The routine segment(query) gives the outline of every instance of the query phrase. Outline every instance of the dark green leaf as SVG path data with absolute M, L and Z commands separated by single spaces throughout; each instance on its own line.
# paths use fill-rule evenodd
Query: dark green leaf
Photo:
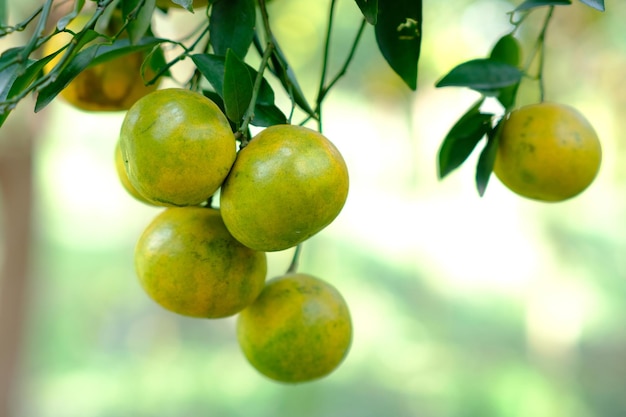
M 251 123 L 253 125 L 262 127 L 266 127 L 279 124 L 287 124 L 287 119 L 283 112 L 275 105 L 265 105 L 256 103 L 254 117 Z
M 476 59 L 461 64 L 453 69 L 436 84 L 437 87 L 455 86 L 460 87 L 467 87 L 482 92 L 491 90 L 495 90 L 518 83 L 521 79 L 523 74 L 517 67 L 501 62 L 488 59 Z
M 216 104 L 225 115 L 225 109 L 224 102 L 221 96 L 215 92 L 207 90 L 203 90 L 203 95 L 204 95 Z M 230 120 L 228 118 L 228 121 L 230 125 L 232 131 L 234 131 L 238 130 L 238 126 Z
M 390 66 L 413 91 L 417 88 L 417 74 L 422 35 L 421 31 L 422 21 L 422 0 L 380 0 L 378 4 L 378 13 L 375 31 L 377 43 L 380 51 Z
M 232 50 L 228 50 L 226 54 L 224 75 L 223 96 L 226 113 L 229 119 L 238 124 L 245 114 L 250 104 L 253 93 L 253 83 L 247 66 Z
M 492 50 L 490 56 L 490 60 L 498 61 L 515 66 L 519 66 L 521 59 L 521 48 L 519 42 L 513 35 L 509 34 L 500 38 Z M 519 84 L 519 82 L 512 85 L 498 89 L 494 94 L 500 102 L 506 109 L 510 108 L 514 104 Z
M 36 79 L 38 74 L 42 71 L 44 67 L 49 61 L 53 59 L 55 55 L 54 54 L 39 60 L 31 60 L 25 70 L 21 71 L 12 84 L 10 89 L 8 92 L 2 91 L 0 94 L 0 100 L 10 99 L 21 93 Z
M 191 57 L 197 68 L 212 86 L 220 97 L 223 96 L 224 71 L 225 63 L 225 58 L 222 56 L 218 56 L 210 54 L 193 54 Z
M 243 59 L 246 55 L 251 44 L 254 34 L 256 19 L 256 8 L 254 0 L 217 0 L 212 6 L 209 24 L 210 38 L 210 42 L 216 55 L 225 55 L 227 50 L 230 49 Z
M 294 103 L 296 104 L 311 117 L 318 118 L 315 112 L 309 104 L 305 96 L 300 87 L 294 72 L 288 63 L 284 55 L 280 49 L 275 39 L 274 42 L 275 47 L 270 60 L 274 73 L 280 81 L 284 88 L 291 98 Z
M 373 25 L 377 24 L 378 4 L 378 0 L 356 0 L 356 2 L 367 22 Z
M 145 36 L 150 27 L 154 10 L 155 8 L 156 0 L 144 0 L 144 3 L 134 18 L 129 23 L 126 30 L 128 32 L 131 43 L 135 44 L 139 42 L 141 38 Z M 129 18 L 128 13 L 124 18 Z M 128 2 L 125 0 L 124 4 Z
M 458 167 L 468 158 L 478 143 L 491 129 L 491 121 L 494 114 L 481 113 L 479 109 L 484 99 L 481 99 L 464 114 L 455 124 L 446 136 L 440 148 L 438 155 L 438 176 L 441 179 Z
M 498 126 L 488 134 L 488 140 L 479 157 L 476 170 L 476 185 L 479 195 L 483 196 L 487 187 L 489 179 L 492 173 L 497 153 L 499 142 L 499 134 L 500 130 Z
M 14 82 L 19 75 L 22 66 L 16 61 L 17 56 L 25 49 L 21 47 L 15 47 L 7 50 L 0 55 L 0 101 L 5 101 L 7 98 Z M 3 124 L 12 109 L 2 105 L 0 108 L 0 126 Z
M 79 52 L 65 68 L 58 75 L 55 80 L 40 91 L 37 98 L 35 106 L 35 112 L 39 111 L 47 105 L 81 72 L 88 67 L 96 65 L 116 58 L 131 53 L 152 48 L 163 41 L 157 38 L 143 38 L 138 44 L 132 45 L 129 39 L 117 39 L 114 43 L 107 45 L 100 44 L 92 45 Z
M 0 71 L 4 71 L 7 68 L 16 64 L 18 59 L 18 56 L 24 51 L 24 47 L 14 47 L 8 49 L 4 51 L 0 54 Z M 1 87 L 6 80 L 0 77 L 0 91 Z
M 60 18 L 57 22 L 56 26 L 58 30 L 64 30 L 71 20 L 72 20 L 78 16 L 84 5 L 85 0 L 78 0 L 74 2 L 74 7 L 72 11 L 68 14 Z
M 513 11 L 524 11 L 539 7 L 546 6 L 569 5 L 571 4 L 571 0 L 526 0 Z
M 605 9 L 604 0 L 580 0 L 583 4 L 587 5 L 599 11 L 605 11 Z
M 224 103 L 222 97 L 217 93 L 213 91 L 207 90 L 203 90 L 202 92 L 204 96 L 205 96 L 215 103 L 223 111 L 221 112 L 225 112 Z
M 521 49 L 519 41 L 511 34 L 506 34 L 497 41 L 492 50 L 489 58 L 494 61 L 502 62 L 513 66 L 517 66 L 520 64 L 521 54 Z
M 209 54 L 196 54 L 191 56 L 194 63 L 198 69 L 209 82 L 220 96 L 223 96 L 223 92 L 225 57 Z M 264 78 L 261 82 L 260 89 L 257 98 L 257 104 L 268 105 L 273 105 L 275 97 L 274 93 L 269 83 Z M 254 82 L 258 73 L 254 68 L 246 64 L 250 78 Z

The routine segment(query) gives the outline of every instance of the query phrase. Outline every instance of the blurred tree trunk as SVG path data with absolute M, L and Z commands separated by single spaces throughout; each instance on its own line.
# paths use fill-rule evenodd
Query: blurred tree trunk
M 2 266 L 0 280 L 0 416 L 9 417 L 13 415 L 15 405 L 13 401 L 17 392 L 26 319 L 30 269 L 30 257 L 32 237 L 31 228 L 32 223 L 33 181 L 33 138 L 35 134 L 37 118 L 33 117 L 32 113 L 26 117 L 16 114 L 9 116 L 21 119 L 3 126 L 0 144 L 0 184 L 1 190 L 0 211 L 3 217 L 0 229 L 3 233 L 0 248 L 2 248 Z

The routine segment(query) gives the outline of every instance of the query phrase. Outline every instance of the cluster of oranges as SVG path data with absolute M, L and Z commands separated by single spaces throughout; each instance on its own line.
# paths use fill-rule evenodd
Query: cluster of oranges
M 116 170 L 123 187 L 140 202 L 164 208 L 150 223 L 139 238 L 134 252 L 137 277 L 148 296 L 167 310 L 189 317 L 216 319 L 237 316 L 237 334 L 243 353 L 260 372 L 278 381 L 294 383 L 317 379 L 333 371 L 347 355 L 352 340 L 352 322 L 346 302 L 334 286 L 316 277 L 290 270 L 285 275 L 267 280 L 267 252 L 280 251 L 297 246 L 330 224 L 342 209 L 348 194 L 348 171 L 343 158 L 335 146 L 323 135 L 307 128 L 293 125 L 279 125 L 266 128 L 244 145 L 236 137 L 226 116 L 214 102 L 198 92 L 180 88 L 157 89 L 159 83 L 145 84 L 154 74 L 148 69 L 141 72 L 147 55 L 143 52 L 135 52 L 84 69 L 59 95 L 73 106 L 86 111 L 126 111 L 115 151 Z M 46 56 L 55 53 L 71 40 L 71 34 L 62 32 L 54 36 L 46 46 Z M 109 35 L 117 33 L 122 24 L 121 13 L 115 12 L 102 30 Z M 68 29 L 73 32 L 83 30 L 91 15 L 83 14 L 70 22 Z M 163 9 L 178 5 L 168 0 L 156 2 Z M 50 72 L 61 57 L 59 53 L 45 68 Z M 197 0 L 192 7 L 206 7 L 206 1 Z
M 347 198 L 348 176 L 346 165 L 337 148 L 320 133 L 301 126 L 279 125 L 265 128 L 240 149 L 226 117 L 216 104 L 201 94 L 187 89 L 169 88 L 152 92 L 139 99 L 125 114 L 116 151 L 117 169 L 122 183 L 131 194 L 145 203 L 165 207 L 150 223 L 139 238 L 135 251 L 136 271 L 141 285 L 152 299 L 168 310 L 185 316 L 216 319 L 238 315 L 237 334 L 243 353 L 260 372 L 278 381 L 301 382 L 322 377 L 336 368 L 347 354 L 352 335 L 350 314 L 345 300 L 331 284 L 310 275 L 294 272 L 266 281 L 267 266 L 266 253 L 293 248 L 330 224 L 340 212 Z M 217 198 L 219 189 L 219 208 L 214 208 Z

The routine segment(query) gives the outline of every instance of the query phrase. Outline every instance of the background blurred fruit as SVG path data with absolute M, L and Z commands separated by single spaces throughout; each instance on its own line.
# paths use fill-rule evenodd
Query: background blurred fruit
M 546 201 L 561 201 L 577 195 L 589 186 L 597 175 L 601 161 L 601 147 L 596 133 L 584 116 L 575 109 L 567 105 L 543 102 L 538 104 L 529 105 L 513 111 L 503 123 L 494 169 L 495 173 L 502 183 L 516 193 L 529 198 Z

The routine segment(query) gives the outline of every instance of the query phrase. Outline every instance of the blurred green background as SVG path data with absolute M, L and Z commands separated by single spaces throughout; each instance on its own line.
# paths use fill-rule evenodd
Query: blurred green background
M 133 249 L 136 239 L 158 210 L 136 203 L 118 184 L 112 155 L 123 113 L 97 115 L 80 112 L 59 101 L 43 110 L 34 149 L 33 239 L 24 338 L 19 377 L 13 381 L 14 417 L 188 417 L 195 416 L 340 417 L 622 417 L 626 415 L 626 262 L 626 211 L 624 158 L 626 39 L 624 35 L 625 2 L 609 2 L 604 14 L 578 3 L 558 8 L 547 37 L 546 98 L 575 106 L 585 114 L 601 136 L 604 153 L 603 166 L 594 184 L 578 198 L 559 204 L 542 204 L 523 199 L 507 191 L 494 176 L 483 199 L 479 197 L 473 185 L 476 156 L 443 181 L 436 180 L 436 152 L 448 129 L 478 96 L 463 89 L 434 89 L 436 80 L 463 60 L 486 56 L 494 42 L 510 29 L 507 15 L 520 1 L 484 0 L 424 1 L 423 43 L 417 93 L 408 92 L 379 55 L 370 26 L 348 73 L 326 101 L 324 132 L 343 152 L 351 173 L 351 194 L 337 221 L 305 244 L 299 269 L 330 281 L 341 291 L 351 307 L 355 330 L 351 353 L 337 371 L 320 381 L 294 386 L 278 384 L 261 376 L 246 362 L 237 345 L 233 319 L 211 321 L 178 317 L 160 308 L 144 295 L 133 274 Z M 275 0 L 269 5 L 274 31 L 309 97 L 316 93 L 328 1 Z M 354 1 L 339 1 L 330 73 L 341 65 L 361 19 Z M 155 21 L 156 33 L 175 34 L 201 16 L 176 11 Z M 544 12 L 535 12 L 520 35 L 525 53 L 529 52 Z M 270 277 L 284 272 L 290 261 L 291 251 L 270 254 Z M 13 116 L 18 124 L 32 118 L 32 101 L 26 100 Z M 33 2 L 10 2 L 17 16 L 32 9 Z M 532 82 L 524 91 L 524 101 L 537 100 Z M 0 143 L 5 150 L 13 139 L 3 127 Z

